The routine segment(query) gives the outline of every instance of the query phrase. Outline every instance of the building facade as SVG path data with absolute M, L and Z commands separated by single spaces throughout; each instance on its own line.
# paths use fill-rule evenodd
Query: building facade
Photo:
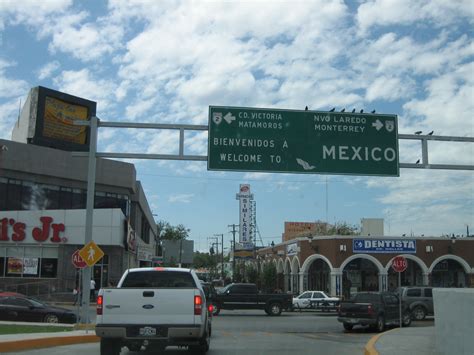
M 69 151 L 5 140 L 0 140 L 0 242 L 0 289 L 32 294 L 72 290 L 76 285 L 80 271 L 72 265 L 72 254 L 84 246 L 86 196 L 88 158 L 77 156 Z M 140 182 L 136 180 L 136 172 L 133 164 L 105 159 L 97 159 L 96 181 L 92 238 L 105 254 L 93 268 L 92 274 L 98 287 L 115 283 L 127 267 L 151 266 L 157 250 L 156 242 L 157 228 L 147 200 Z
M 401 274 L 401 282 L 403 286 L 426 285 L 437 287 L 474 287 L 474 237 L 458 238 L 449 238 L 362 236 L 312 236 L 297 238 L 274 246 L 257 250 L 257 267 L 261 267 L 266 263 L 274 263 L 277 269 L 279 289 L 296 294 L 306 290 L 322 290 L 336 296 L 349 297 L 353 292 L 394 290 L 398 286 L 398 274 L 391 269 L 392 259 L 401 254 L 408 260 L 408 269 Z

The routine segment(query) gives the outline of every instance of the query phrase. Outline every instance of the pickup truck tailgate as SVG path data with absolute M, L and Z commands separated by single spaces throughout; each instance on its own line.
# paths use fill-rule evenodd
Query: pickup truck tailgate
M 163 288 L 159 289 L 133 288 L 123 288 L 119 289 L 103 289 L 103 308 L 102 315 L 97 316 L 98 323 L 109 324 L 118 324 L 122 323 L 133 324 L 200 324 L 200 316 L 194 316 L 194 295 L 200 295 L 200 290 L 193 288 L 182 288 L 177 293 L 175 289 L 169 289 Z
M 355 318 L 362 317 L 367 317 L 368 314 L 368 310 L 370 303 L 360 303 L 344 302 L 340 304 L 339 315 L 343 317 L 351 317 Z

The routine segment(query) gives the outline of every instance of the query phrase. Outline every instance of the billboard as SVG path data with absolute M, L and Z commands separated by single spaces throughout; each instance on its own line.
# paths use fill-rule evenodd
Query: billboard
M 89 147 L 89 128 L 85 126 L 78 126 L 73 124 L 73 120 L 88 120 L 96 114 L 96 103 L 85 99 L 43 87 L 39 86 L 31 89 L 26 102 L 22 109 L 18 123 L 15 127 L 12 134 L 12 139 L 16 141 L 70 151 L 88 151 Z

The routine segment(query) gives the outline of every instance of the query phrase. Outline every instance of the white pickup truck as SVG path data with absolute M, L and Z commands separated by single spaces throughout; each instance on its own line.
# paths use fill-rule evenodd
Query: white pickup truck
M 97 318 L 95 330 L 97 336 L 101 337 L 100 346 L 100 355 L 116 355 L 120 353 L 122 347 L 126 346 L 131 351 L 139 351 L 143 347 L 156 353 L 163 352 L 168 345 L 186 346 L 190 349 L 199 353 L 205 353 L 209 350 L 211 333 L 211 319 L 206 304 L 205 294 L 198 278 L 193 270 L 182 268 L 139 268 L 126 270 L 116 288 L 102 288 L 99 292 L 97 300 Z

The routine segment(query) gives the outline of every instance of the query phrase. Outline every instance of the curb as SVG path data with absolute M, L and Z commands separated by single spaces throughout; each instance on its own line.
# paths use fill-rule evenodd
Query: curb
M 380 333 L 372 337 L 367 343 L 364 348 L 364 355 L 380 355 L 380 354 L 376 349 L 375 345 L 377 341 L 378 341 L 380 337 L 389 333 L 401 329 L 399 328 L 395 328 L 388 331 Z
M 44 348 L 76 344 L 85 343 L 99 342 L 100 338 L 95 335 L 77 335 L 75 336 L 71 336 L 53 337 L 33 339 L 24 340 L 16 341 L 10 341 L 0 342 L 1 347 L 3 352 L 11 352 Z

